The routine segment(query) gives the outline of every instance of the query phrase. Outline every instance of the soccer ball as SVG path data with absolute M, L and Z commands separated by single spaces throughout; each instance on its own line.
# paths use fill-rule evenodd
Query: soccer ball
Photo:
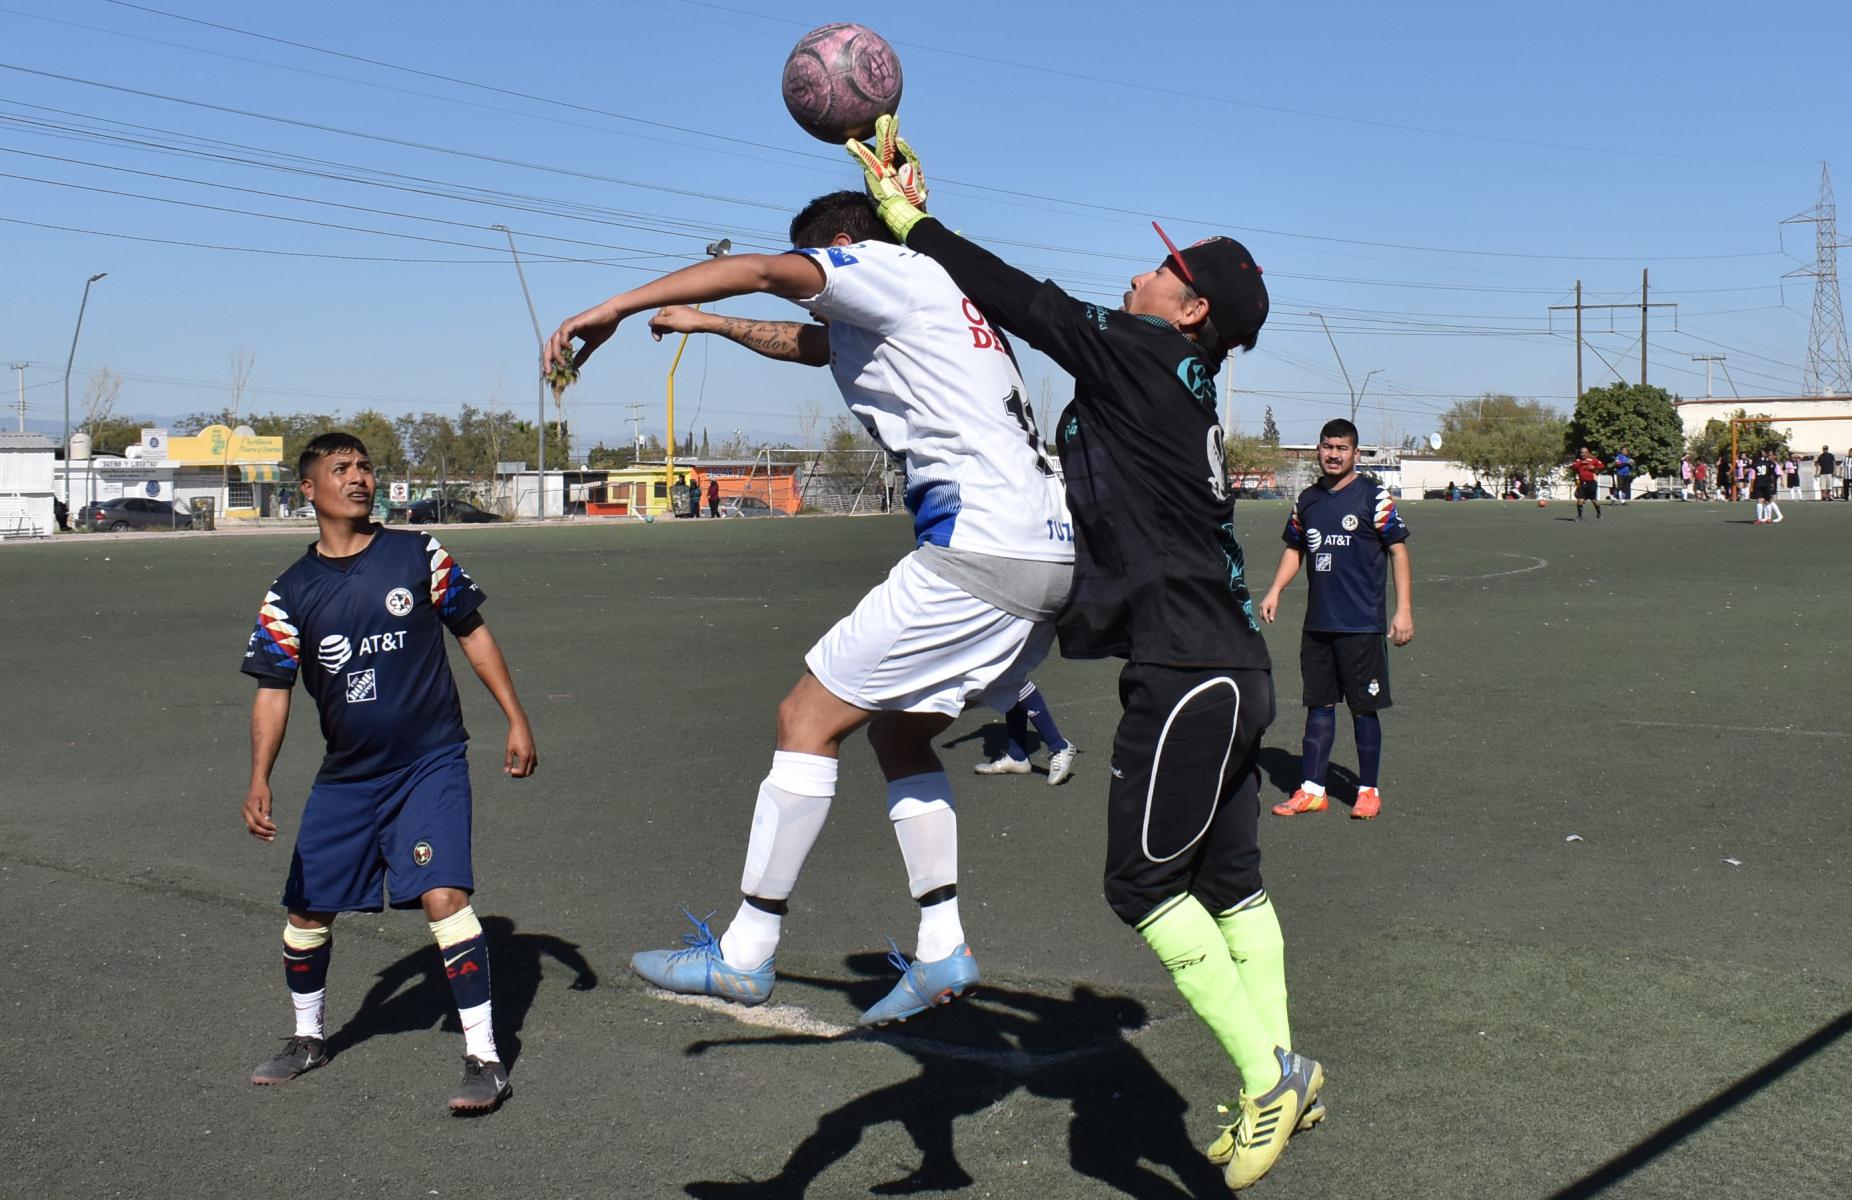
M 902 75 L 899 60 L 891 46 L 878 34 L 864 26 L 852 23 L 832 23 L 807 32 L 790 52 L 783 69 L 782 90 L 786 109 L 804 130 L 820 140 L 836 143 L 872 137 L 878 116 L 896 113 L 902 92 Z
M 655 520 L 654 514 L 644 513 L 642 519 L 645 524 L 653 524 Z
M 1547 499 L 1540 497 L 1537 500 L 1537 507 L 1542 508 L 1547 507 Z

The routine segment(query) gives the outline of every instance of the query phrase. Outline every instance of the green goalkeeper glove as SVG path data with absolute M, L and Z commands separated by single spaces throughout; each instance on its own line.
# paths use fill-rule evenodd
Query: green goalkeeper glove
M 847 150 L 863 169 L 868 192 L 876 204 L 878 214 L 891 231 L 904 243 L 909 232 L 924 216 L 927 190 L 919 159 L 905 139 L 899 137 L 897 119 L 884 114 L 876 122 L 876 144 L 873 150 L 854 138 L 845 143 Z

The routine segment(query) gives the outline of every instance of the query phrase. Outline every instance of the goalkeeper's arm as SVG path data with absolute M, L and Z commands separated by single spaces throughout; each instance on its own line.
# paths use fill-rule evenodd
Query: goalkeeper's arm
M 829 365 L 830 357 L 827 329 L 823 325 L 803 322 L 755 320 L 704 313 L 688 306 L 672 305 L 659 310 L 649 321 L 652 337 L 658 340 L 666 333 L 710 333 L 724 337 L 771 359 L 819 367 Z

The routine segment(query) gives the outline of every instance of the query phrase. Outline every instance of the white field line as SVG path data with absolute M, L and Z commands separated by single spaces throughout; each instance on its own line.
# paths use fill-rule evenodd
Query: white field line
M 896 1032 L 838 1025 L 816 1018 L 800 1006 L 783 1004 L 746 1007 L 714 997 L 683 995 L 656 988 L 645 989 L 652 997 L 722 1015 L 744 1025 L 825 1040 L 863 1040 L 893 1045 L 904 1051 L 969 1062 L 1010 1074 L 1023 1075 L 1109 1050 L 1122 1037 L 1128 1041 L 1156 1027 L 1157 1021 L 1121 1031 L 1119 1035 L 1061 1051 L 1034 1053 L 1019 1049 L 966 1046 Z
M 1419 582 L 1428 583 L 1473 581 L 1522 574 L 1547 568 L 1550 564 L 1547 559 L 1536 556 L 1505 552 L 1501 552 L 1502 557 L 1530 560 L 1531 565 L 1508 570 L 1475 575 L 1440 575 L 1423 577 Z
M 1847 731 L 1812 730 L 1781 727 L 1757 727 L 1730 725 L 1637 720 L 1624 719 L 1617 722 L 1624 725 L 1651 728 L 1737 732 L 1767 734 L 1783 734 L 1806 737 L 1843 738 L 1852 737 Z

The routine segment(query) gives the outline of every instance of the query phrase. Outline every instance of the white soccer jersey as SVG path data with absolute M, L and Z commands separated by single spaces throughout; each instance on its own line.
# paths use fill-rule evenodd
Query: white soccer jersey
M 848 407 L 884 448 L 905 458 L 908 484 L 906 500 L 919 544 L 1008 558 L 1055 562 L 1073 561 L 1072 536 L 1063 488 L 1043 447 L 1016 363 L 1000 335 L 934 260 L 891 243 L 868 242 L 807 251 L 825 272 L 823 291 L 798 303 L 828 322 L 832 369 Z

